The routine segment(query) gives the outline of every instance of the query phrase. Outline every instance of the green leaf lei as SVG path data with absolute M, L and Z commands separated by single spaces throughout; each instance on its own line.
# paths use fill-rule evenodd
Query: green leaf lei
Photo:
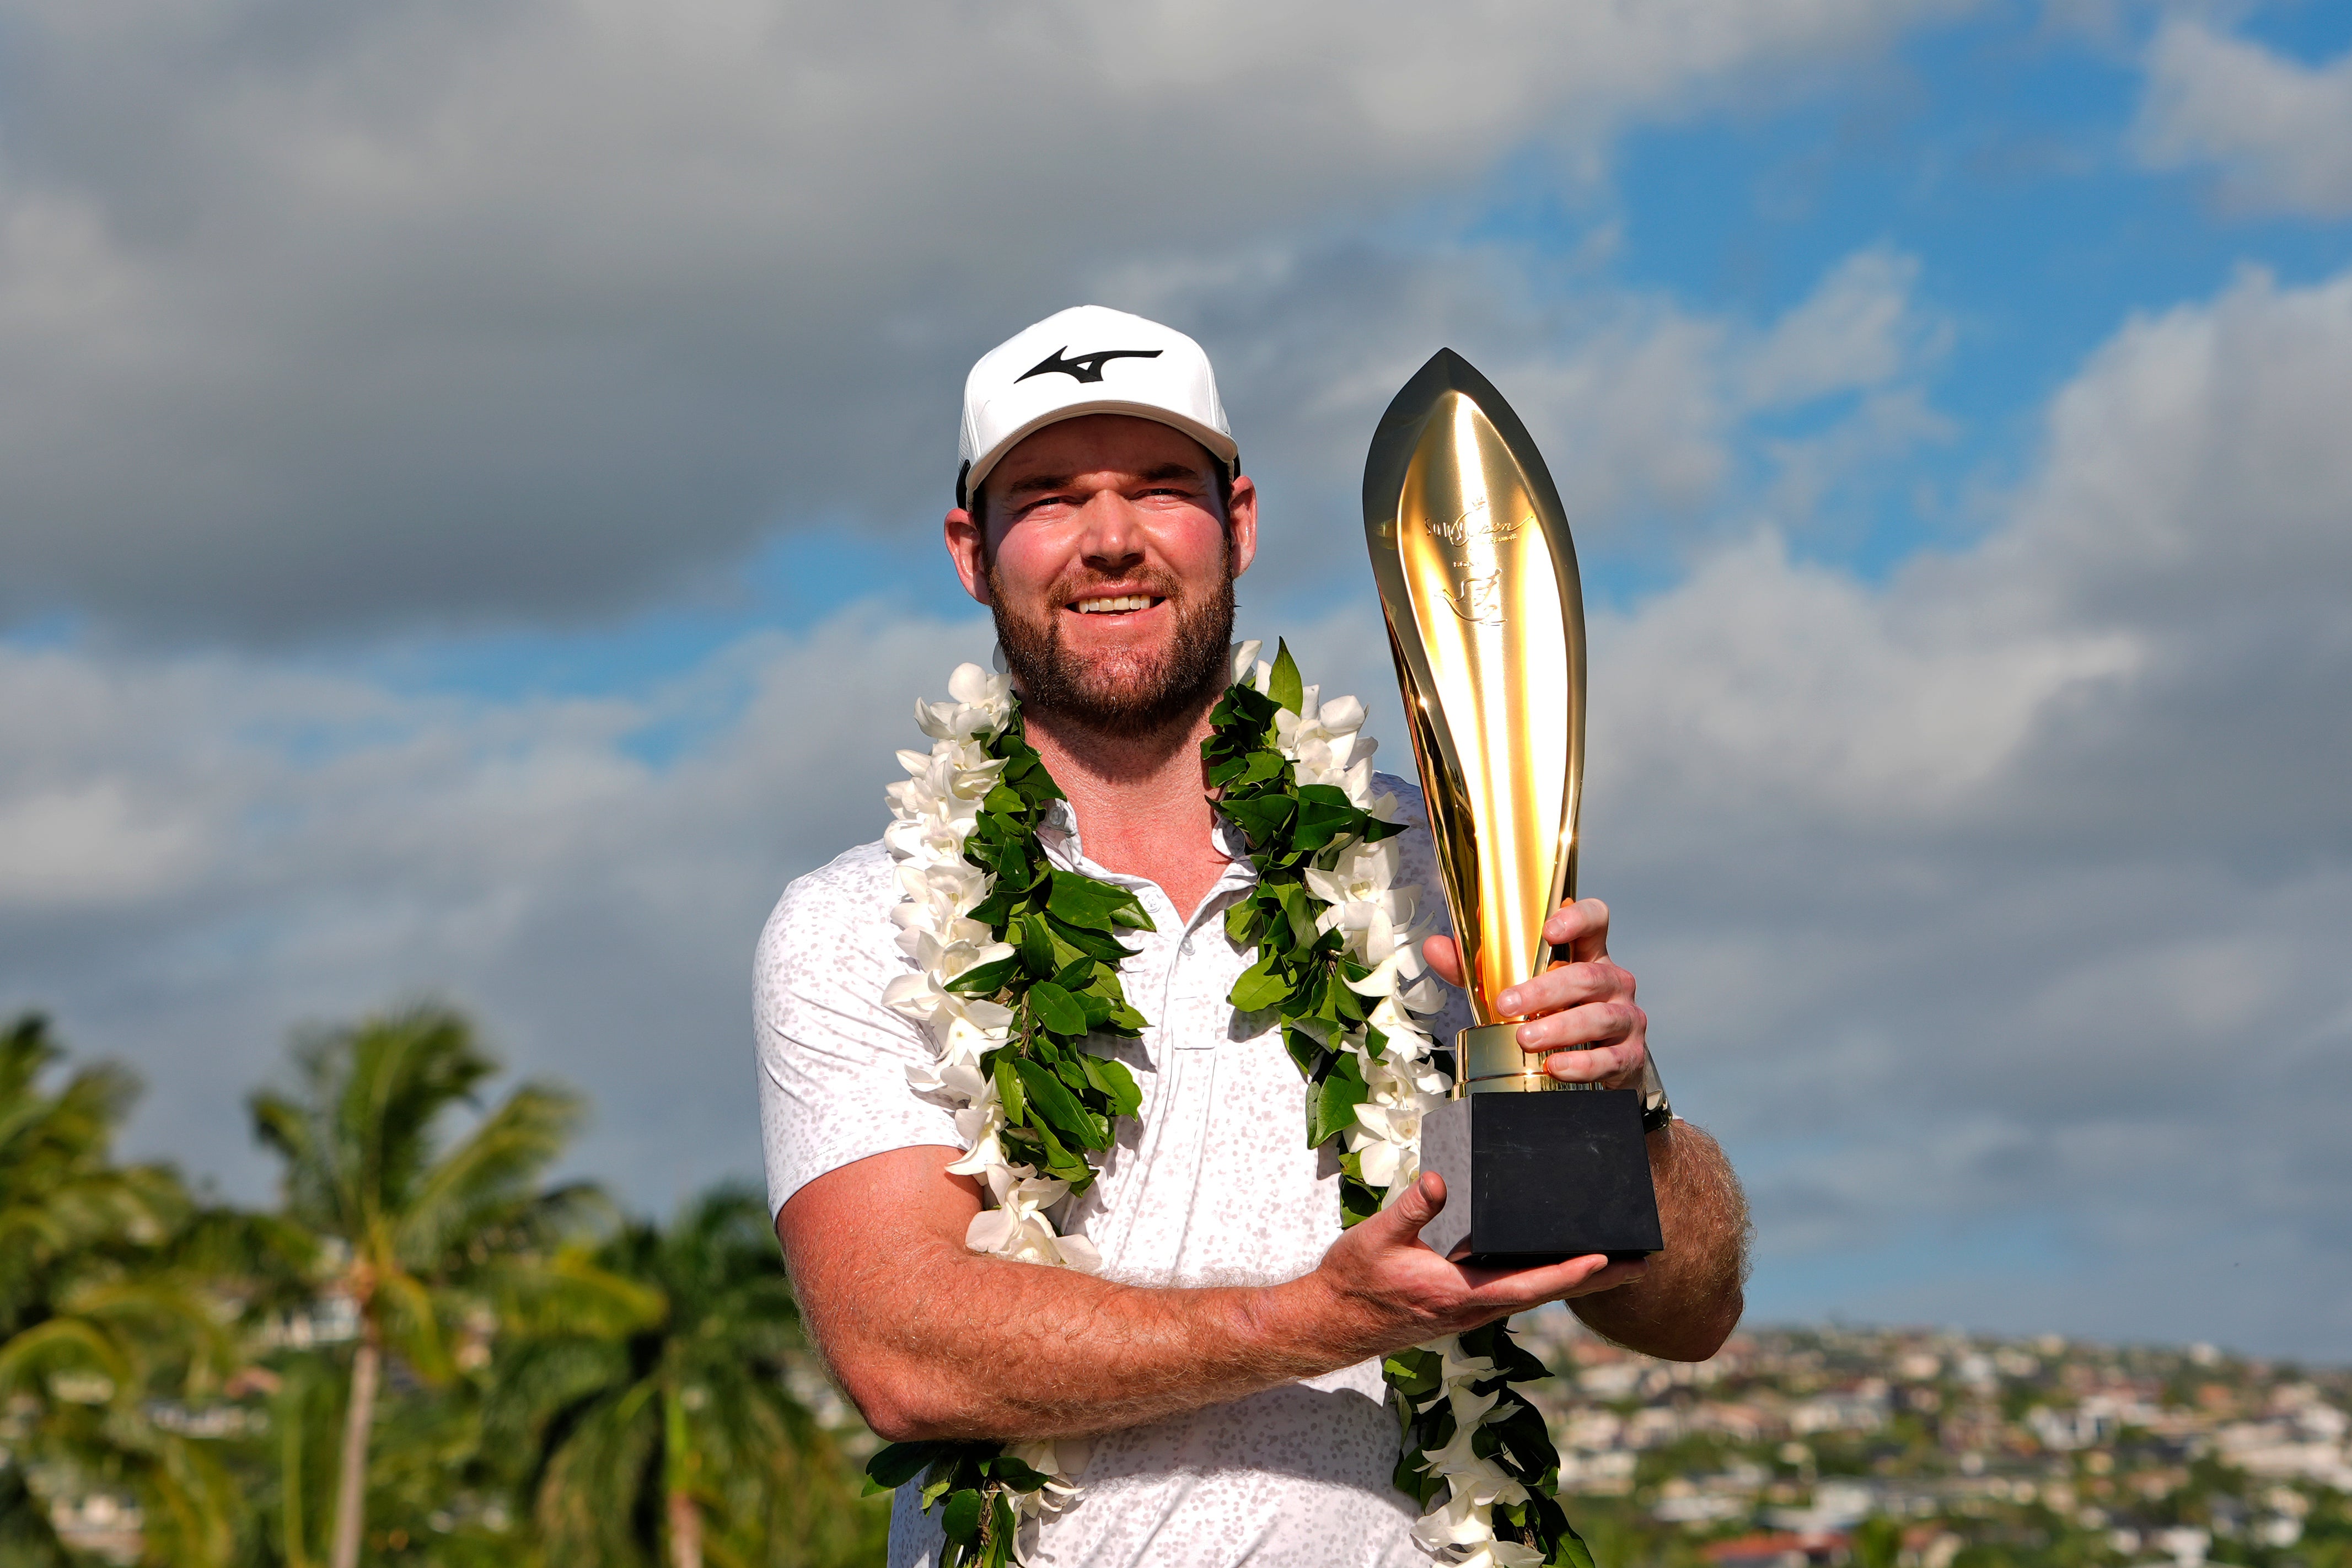
M 1128 1004 L 1118 978 L 1120 930 L 1155 929 L 1131 891 L 1049 865 L 1036 827 L 1061 792 L 1025 738 L 1018 705 L 984 750 L 1005 764 L 966 843 L 965 859 L 994 876 L 988 898 L 970 912 L 1016 953 L 965 972 L 948 989 L 1000 1002 L 1015 1015 L 1008 1043 L 982 1058 L 1003 1103 L 1006 1124 L 997 1134 L 1007 1153 L 1083 1191 L 1096 1175 L 1089 1156 L 1110 1148 L 1117 1117 L 1135 1115 L 1141 1097 L 1125 1065 L 1083 1048 L 1089 1034 L 1137 1037 L 1147 1021 Z M 1280 645 L 1265 692 L 1240 680 L 1220 700 L 1202 749 L 1215 808 L 1245 837 L 1257 883 L 1224 917 L 1229 936 L 1259 954 L 1229 994 L 1239 1012 L 1275 1011 L 1284 1046 L 1309 1085 L 1307 1145 L 1318 1149 L 1346 1132 L 1369 1093 L 1360 1052 L 1381 1053 L 1387 1043 L 1352 984 L 1370 973 L 1347 951 L 1343 932 L 1318 929 L 1325 904 L 1307 887 L 1307 868 L 1330 869 L 1346 848 L 1403 832 L 1328 784 L 1299 785 L 1278 744 L 1276 715 L 1300 708 L 1305 687 L 1286 645 Z M 1394 1483 L 1441 1524 L 1450 1482 L 1430 1458 L 1454 1442 L 1461 1419 L 1477 1420 L 1468 1451 L 1519 1485 L 1525 1499 L 1490 1506 L 1496 1542 L 1518 1551 L 1486 1559 L 1595 1568 L 1589 1551 L 1555 1499 L 1559 1459 L 1539 1413 L 1513 1385 L 1551 1375 L 1497 1321 L 1438 1346 L 1405 1349 L 1384 1360 L 1383 1379 L 1396 1394 L 1403 1438 Z M 1013 1500 L 1052 1479 L 991 1441 L 920 1441 L 888 1444 L 867 1465 L 868 1491 L 892 1489 L 921 1476 L 923 1510 L 943 1506 L 944 1568 L 1002 1568 L 1013 1560 L 1021 1515 Z M 1364 1181 L 1357 1153 L 1340 1153 L 1343 1228 L 1380 1212 L 1381 1193 Z M 1449 1377 L 1449 1360 L 1485 1374 Z

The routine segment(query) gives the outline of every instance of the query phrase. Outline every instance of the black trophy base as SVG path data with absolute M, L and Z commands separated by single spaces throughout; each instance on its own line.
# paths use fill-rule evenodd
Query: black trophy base
M 1444 1208 L 1423 1231 L 1422 1239 L 1441 1254 L 1502 1267 L 1527 1267 L 1599 1253 L 1615 1261 L 1636 1260 L 1664 1249 L 1637 1091 L 1623 1089 L 1476 1093 L 1446 1102 L 1422 1119 L 1421 1166 L 1444 1177 L 1448 1194 Z

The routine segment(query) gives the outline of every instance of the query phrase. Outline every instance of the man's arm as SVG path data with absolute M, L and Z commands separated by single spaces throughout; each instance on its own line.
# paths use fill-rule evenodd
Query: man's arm
M 1718 1145 L 1700 1130 L 1678 1119 L 1646 1137 L 1664 1246 L 1638 1282 L 1580 1297 L 1571 1308 L 1593 1330 L 1631 1349 L 1668 1359 L 1697 1362 L 1713 1354 L 1736 1326 L 1743 1310 L 1748 1221 L 1739 1184 Z M 1638 1088 L 1646 1058 L 1646 1016 L 1636 1002 L 1634 978 L 1607 957 L 1609 910 L 1598 900 L 1585 900 L 1559 908 L 1546 921 L 1545 941 L 1568 951 L 1569 960 L 1503 993 L 1496 1002 L 1507 1015 L 1526 1017 L 1517 1040 L 1531 1055 L 1542 1054 L 1545 1070 L 1566 1081 Z M 1450 937 L 1429 938 L 1423 952 L 1434 972 L 1457 986 L 1462 978 L 1458 951 Z
M 1697 1127 L 1677 1119 L 1646 1138 L 1664 1247 L 1641 1279 L 1571 1301 L 1571 1310 L 1592 1330 L 1617 1343 L 1669 1360 L 1699 1361 L 1713 1355 L 1737 1325 L 1744 1307 L 1743 1281 L 1748 1226 L 1744 1196 L 1729 1163 L 1714 1140 Z
M 782 1206 L 776 1226 L 806 1321 L 820 1351 L 870 1426 L 887 1440 L 1076 1436 L 1118 1429 L 1316 1375 L 1554 1300 L 1633 1283 L 1649 1267 L 1591 1257 L 1512 1273 L 1465 1268 L 1439 1258 L 1419 1240 L 1419 1230 L 1443 1205 L 1444 1183 L 1432 1174 L 1383 1213 L 1345 1233 L 1313 1272 L 1278 1286 L 1175 1289 L 1125 1286 L 1065 1269 L 974 1255 L 962 1240 L 980 1203 L 976 1185 L 944 1170 L 962 1151 L 915 1147 L 864 1159 L 808 1183 Z

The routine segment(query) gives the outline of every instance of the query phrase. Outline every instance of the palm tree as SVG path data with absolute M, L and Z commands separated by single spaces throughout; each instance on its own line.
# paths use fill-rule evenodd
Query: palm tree
M 286 1215 L 321 1239 L 330 1263 L 320 1282 L 328 1300 L 346 1301 L 357 1321 L 339 1454 L 330 1568 L 356 1568 L 362 1541 L 372 1436 L 387 1355 L 435 1387 L 482 1367 L 494 1332 L 552 1322 L 621 1331 L 658 1309 L 648 1294 L 591 1265 L 576 1240 L 600 1199 L 588 1185 L 542 1188 L 541 1177 L 577 1123 L 582 1107 L 572 1093 L 543 1084 L 523 1084 L 457 1137 L 447 1123 L 497 1069 L 461 1016 L 445 1007 L 423 1006 L 363 1020 L 297 1045 L 298 1093 L 258 1092 L 250 1102 L 257 1138 L 283 1159 Z
M 175 1400 L 202 1391 L 233 1363 L 234 1345 L 200 1279 L 173 1255 L 194 1210 L 177 1178 L 164 1166 L 114 1164 L 111 1141 L 138 1090 L 134 1079 L 116 1066 L 83 1067 L 51 1091 L 40 1080 L 63 1057 L 42 1017 L 27 1015 L 0 1032 L 0 1408 L 9 1409 L 16 1462 L 0 1500 L 0 1539 L 11 1561 L 64 1561 L 64 1548 L 50 1522 L 50 1506 L 127 1497 L 137 1511 L 121 1514 L 147 1560 L 194 1563 L 223 1562 L 233 1545 L 235 1492 L 209 1444 L 189 1438 L 157 1415 Z
M 545 1462 L 535 1509 L 551 1562 L 631 1566 L 665 1559 L 669 1568 L 725 1564 L 871 1562 L 879 1556 L 887 1510 L 859 1498 L 858 1470 L 791 1387 L 787 1374 L 813 1366 L 762 1202 L 750 1190 L 724 1185 L 688 1204 L 667 1232 L 646 1224 L 630 1225 L 600 1256 L 606 1267 L 663 1292 L 669 1308 L 665 1318 L 620 1342 L 546 1343 L 511 1363 L 508 1372 L 530 1403 L 556 1412 L 541 1426 Z

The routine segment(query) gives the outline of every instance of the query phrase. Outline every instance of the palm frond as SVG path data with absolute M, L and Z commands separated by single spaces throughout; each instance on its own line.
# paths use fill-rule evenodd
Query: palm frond
M 434 1293 L 424 1283 L 406 1274 L 393 1272 L 379 1277 L 375 1282 L 374 1305 L 385 1348 L 397 1353 L 426 1382 L 436 1384 L 447 1380 L 456 1371 Z
M 395 1254 L 404 1266 L 422 1273 L 437 1269 L 483 1234 L 514 1219 L 534 1199 L 539 1177 L 558 1155 L 583 1116 L 578 1096 L 545 1085 L 528 1084 L 517 1089 L 454 1149 L 420 1171 L 394 1220 L 392 1238 Z
M 25 1330 L 0 1345 L 0 1395 L 26 1394 L 46 1400 L 59 1374 L 94 1376 L 104 1379 L 109 1388 L 104 1399 L 133 1380 L 135 1368 L 126 1350 L 99 1325 L 76 1317 L 58 1317 Z
M 668 1300 L 657 1285 L 598 1267 L 585 1248 L 572 1248 L 546 1260 L 501 1258 L 479 1271 L 471 1282 L 493 1301 L 506 1333 L 529 1337 L 572 1336 L 614 1338 L 659 1324 L 669 1314 Z

